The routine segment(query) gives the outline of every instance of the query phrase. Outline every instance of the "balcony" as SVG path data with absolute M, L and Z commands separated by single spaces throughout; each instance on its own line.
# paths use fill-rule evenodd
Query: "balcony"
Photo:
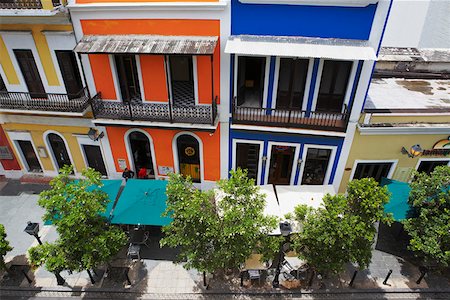
M 175 123 L 180 123 L 203 124 L 214 126 L 217 118 L 217 96 L 210 105 L 173 105 L 170 103 L 149 103 L 133 101 L 126 102 L 114 101 L 106 101 L 102 100 L 99 94 L 92 98 L 92 108 L 95 118 L 119 120 L 156 122 Z
M 38 111 L 47 114 L 59 113 L 68 114 L 75 114 L 79 115 L 84 113 L 89 104 L 89 96 L 85 87 L 78 94 L 60 94 L 48 93 L 42 94 L 19 92 L 0 91 L 0 111 L 21 112 L 29 112 Z
M 6 0 L 0 0 L 0 9 L 25 9 L 23 10 L 32 9 L 50 9 L 50 10 L 61 5 L 61 0 Z
M 279 109 L 265 108 L 245 107 L 233 105 L 232 120 L 233 124 L 242 124 L 249 125 L 268 126 L 290 128 L 295 128 L 332 131 L 345 132 L 347 126 L 349 114 L 346 105 L 343 113 L 325 112 L 308 111 L 289 109 Z

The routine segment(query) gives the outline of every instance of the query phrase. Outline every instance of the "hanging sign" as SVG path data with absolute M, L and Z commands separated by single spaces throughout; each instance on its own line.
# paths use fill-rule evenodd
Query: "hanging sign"
M 422 156 L 445 156 L 450 155 L 450 137 L 447 139 L 443 139 L 435 143 L 435 144 L 432 149 L 423 150 Z
M 158 166 L 158 173 L 163 176 L 165 176 L 169 175 L 169 174 L 174 172 L 174 171 L 173 167 L 167 166 Z
M 195 149 L 192 147 L 186 147 L 184 152 L 185 152 L 186 155 L 191 157 L 192 156 L 196 155 L 195 154 Z
M 116 161 L 118 161 L 118 165 L 120 170 L 125 170 L 125 168 L 127 168 L 126 160 L 124 159 L 120 159 L 120 158 Z

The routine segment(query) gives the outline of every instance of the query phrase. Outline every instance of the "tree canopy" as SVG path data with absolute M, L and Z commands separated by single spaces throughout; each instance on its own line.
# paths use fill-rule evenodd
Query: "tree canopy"
M 413 208 L 413 216 L 403 222 L 405 229 L 410 236 L 409 249 L 415 252 L 416 255 L 424 260 L 426 264 L 435 265 L 442 267 L 448 267 L 450 264 L 450 167 L 446 166 L 435 167 L 433 172 L 429 175 L 425 173 L 418 173 L 414 174 L 414 179 L 411 185 L 411 189 L 409 199 L 409 203 Z
M 29 249 L 30 259 L 33 265 L 38 266 L 45 265 L 46 269 L 52 272 L 59 272 L 63 270 L 78 271 L 93 269 L 101 264 L 108 262 L 123 246 L 126 242 L 125 233 L 119 228 L 108 224 L 106 218 L 99 214 L 105 212 L 108 201 L 107 194 L 97 189 L 91 189 L 92 186 L 101 186 L 101 174 L 93 169 L 82 170 L 83 179 L 75 181 L 70 178 L 73 168 L 65 166 L 61 171 L 59 175 L 50 182 L 51 189 L 41 192 L 38 203 L 46 210 L 43 221 L 50 221 L 55 225 L 59 236 L 54 243 L 45 243 Z
M 265 196 L 258 192 L 259 188 L 254 184 L 254 180 L 247 177 L 247 172 L 240 169 L 230 172 L 230 178 L 217 183 L 218 189 L 214 191 L 200 191 L 195 189 L 190 178 L 184 178 L 178 174 L 171 174 L 167 188 L 168 204 L 166 214 L 170 215 L 173 219 L 172 223 L 162 228 L 166 235 L 162 240 L 160 244 L 180 248 L 179 260 L 186 262 L 185 268 L 195 268 L 200 271 L 211 272 L 236 268 L 248 258 L 257 247 L 273 247 L 274 243 L 267 239 L 267 234 L 275 228 L 277 223 L 275 218 L 264 216 Z M 266 248 L 265 253 L 271 252 Z
M 6 268 L 5 260 L 4 259 L 7 253 L 13 249 L 10 245 L 8 240 L 7 239 L 6 240 L 7 236 L 4 225 L 2 224 L 0 224 L 0 270 L 5 270 Z
M 379 186 L 375 180 L 365 178 L 351 181 L 348 186 L 347 195 L 326 195 L 323 200 L 323 206 L 316 210 L 302 206 L 296 208 L 295 213 L 297 221 L 301 222 L 302 228 L 299 234 L 293 237 L 293 242 L 297 253 L 319 272 L 323 274 L 341 272 L 348 262 L 356 263 L 360 269 L 368 267 L 372 254 L 372 246 L 376 233 L 375 222 L 382 220 L 389 222 L 391 218 L 384 213 L 384 205 L 389 199 L 387 189 Z

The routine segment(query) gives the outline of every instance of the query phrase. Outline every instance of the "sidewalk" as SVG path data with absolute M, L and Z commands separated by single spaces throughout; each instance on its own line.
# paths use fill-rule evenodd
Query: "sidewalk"
M 105 274 L 103 270 L 99 270 L 93 285 L 90 280 L 87 272 L 69 274 L 65 272 L 60 273 L 67 283 L 63 286 L 58 286 L 54 275 L 41 268 L 33 271 L 27 266 L 26 251 L 37 243 L 33 238 L 22 231 L 28 220 L 39 222 L 41 226 L 39 235 L 43 241 L 52 241 L 58 237 L 54 226 L 42 226 L 43 211 L 37 204 L 38 195 L 22 194 L 18 196 L 0 196 L 0 219 L 5 225 L 10 242 L 14 249 L 6 258 L 18 275 L 17 280 L 8 280 L 7 276 L 0 274 L 0 294 L 5 295 L 15 290 L 28 291 L 32 294 L 48 291 L 49 293 L 60 292 L 64 295 L 70 294 L 114 292 L 124 293 L 133 298 L 171 298 L 171 295 L 195 295 L 215 293 L 235 294 L 300 293 L 322 292 L 335 293 L 349 292 L 353 293 L 366 292 L 398 293 L 411 292 L 446 292 L 445 296 L 450 300 L 450 279 L 430 273 L 424 278 L 421 284 L 415 284 L 420 275 L 418 267 L 400 257 L 378 250 L 374 250 L 372 262 L 367 270 L 358 272 L 352 288 L 348 287 L 355 268 L 350 265 L 338 278 L 318 280 L 316 277 L 310 289 L 302 288 L 287 288 L 299 285 L 289 281 L 283 282 L 283 275 L 280 279 L 285 287 L 277 290 L 271 287 L 274 271 L 269 272 L 266 280 L 261 283 L 245 281 L 244 287 L 240 287 L 240 280 L 236 273 L 225 281 L 208 278 L 209 288 L 203 287 L 203 275 L 196 271 L 184 269 L 182 265 L 173 263 L 174 251 L 170 249 L 159 249 L 159 239 L 153 238 L 150 248 L 145 250 L 145 259 L 130 263 L 126 258 L 126 248 L 118 255 L 118 259 L 111 263 L 112 268 L 109 274 Z M 382 282 L 391 268 L 393 272 L 385 286 Z M 33 282 L 28 282 L 21 272 L 23 269 Z M 125 275 L 126 267 L 130 268 L 128 274 L 131 284 L 130 286 Z M 163 295 L 153 297 L 147 295 Z

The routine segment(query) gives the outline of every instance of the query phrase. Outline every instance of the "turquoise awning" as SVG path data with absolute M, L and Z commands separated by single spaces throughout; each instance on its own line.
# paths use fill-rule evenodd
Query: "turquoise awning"
M 409 194 L 411 189 L 408 183 L 398 181 L 385 178 L 382 178 L 381 182 L 381 186 L 386 186 L 391 194 L 389 202 L 385 205 L 384 209 L 385 213 L 392 213 L 395 221 L 401 221 L 407 218 L 407 214 L 410 209 L 410 205 L 408 203 Z
M 167 181 L 161 180 L 129 179 L 112 213 L 111 223 L 116 224 L 150 225 L 159 226 L 163 226 L 170 223 L 171 219 L 167 217 L 162 217 L 162 213 L 166 210 L 166 202 L 167 198 L 166 191 Z

